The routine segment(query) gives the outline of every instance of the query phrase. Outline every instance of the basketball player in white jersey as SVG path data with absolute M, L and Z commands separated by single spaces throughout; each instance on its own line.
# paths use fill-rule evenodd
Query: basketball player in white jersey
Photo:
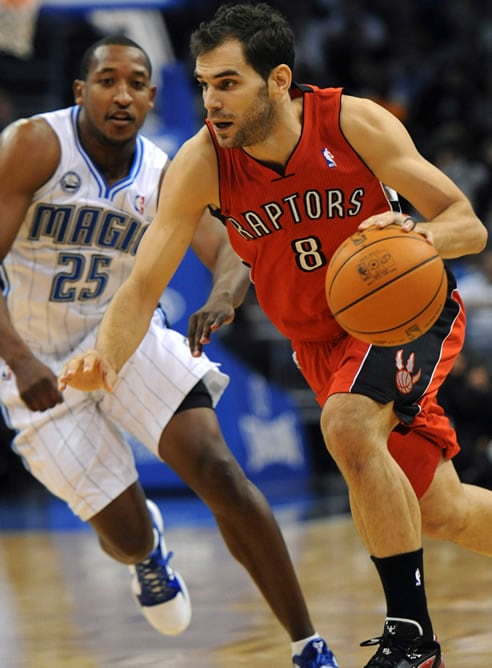
M 191 607 L 184 581 L 170 566 L 159 508 L 146 498 L 138 480 L 133 455 L 122 434 L 127 431 L 169 465 L 213 511 L 226 544 L 250 574 L 297 649 L 316 636 L 285 544 L 267 501 L 249 481 L 224 442 L 213 408 L 229 380 L 207 357 L 193 358 L 182 335 L 166 327 L 164 314 L 157 307 L 149 330 L 111 392 L 85 393 L 68 387 L 63 395 L 57 388 L 57 375 L 70 357 L 94 346 L 96 329 L 115 291 L 130 273 L 139 241 L 155 213 L 160 180 L 168 162 L 166 154 L 138 133 L 155 99 L 148 56 L 137 44 L 123 37 L 109 37 L 90 47 L 82 60 L 80 80 L 74 81 L 75 106 L 15 122 L 0 137 L 0 255 L 4 293 L 0 300 L 0 396 L 7 424 L 18 431 L 13 444 L 32 474 L 95 530 L 103 550 L 116 560 L 131 567 L 134 592 L 150 624 L 163 634 L 180 634 L 190 623 Z M 211 218 L 204 218 L 194 240 L 194 249 L 207 267 L 216 264 L 224 277 L 214 284 L 213 295 L 222 312 L 233 314 L 249 283 L 246 270 L 236 280 L 238 259 L 229 249 L 222 226 Z

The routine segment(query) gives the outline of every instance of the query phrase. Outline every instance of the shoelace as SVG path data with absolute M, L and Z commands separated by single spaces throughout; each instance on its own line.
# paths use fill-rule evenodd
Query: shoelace
M 325 667 L 329 665 L 328 663 L 328 659 L 325 653 L 321 653 L 323 654 L 319 654 L 315 657 L 313 666 L 320 667 Z
M 424 640 L 420 637 L 414 638 L 408 638 L 405 644 L 398 643 L 397 638 L 394 638 L 388 634 L 384 635 L 361 642 L 359 646 L 369 646 L 380 645 L 379 650 L 366 666 L 366 668 L 393 668 L 411 652 L 418 649 Z M 384 654 L 385 650 L 389 650 L 390 654 Z
M 323 651 L 319 652 L 313 657 L 309 657 L 309 659 L 300 659 L 305 661 L 309 661 L 309 666 L 313 668 L 319 667 L 321 668 L 332 665 L 331 660 L 331 655 L 330 651 L 323 647 Z
M 158 556 L 151 556 L 146 560 L 136 564 L 135 568 L 142 588 L 155 599 L 164 601 L 170 598 L 170 594 L 176 594 L 177 584 L 174 575 L 169 573 L 167 569 L 169 562 L 174 552 L 169 552 L 166 557 Z

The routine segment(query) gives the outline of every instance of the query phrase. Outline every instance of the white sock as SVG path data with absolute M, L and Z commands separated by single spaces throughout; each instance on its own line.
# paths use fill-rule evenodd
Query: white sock
M 313 640 L 320 639 L 320 635 L 315 632 L 312 636 L 291 643 L 292 651 L 292 656 L 300 655 L 306 644 Z

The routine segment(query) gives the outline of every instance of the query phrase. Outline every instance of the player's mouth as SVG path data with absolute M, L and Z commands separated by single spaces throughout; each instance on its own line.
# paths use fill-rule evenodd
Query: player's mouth
M 108 118 L 111 122 L 117 125 L 122 127 L 127 125 L 133 122 L 134 120 L 133 116 L 127 112 L 116 112 L 109 115 Z
M 227 130 L 233 125 L 232 121 L 224 117 L 226 115 L 222 114 L 218 115 L 214 115 L 210 114 L 208 117 L 209 122 L 219 131 Z
M 220 121 L 216 122 L 212 121 L 216 134 L 220 136 L 227 133 L 233 125 L 233 123 L 232 122 Z

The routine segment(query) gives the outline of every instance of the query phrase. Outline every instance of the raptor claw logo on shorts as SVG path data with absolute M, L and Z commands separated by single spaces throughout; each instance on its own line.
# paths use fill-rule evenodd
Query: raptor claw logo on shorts
M 403 348 L 397 351 L 395 358 L 395 361 L 397 369 L 395 380 L 398 391 L 403 394 L 409 394 L 412 390 L 415 384 L 418 383 L 421 377 L 421 368 L 414 374 L 415 364 L 415 353 L 412 352 L 409 356 L 406 363 L 403 361 Z

